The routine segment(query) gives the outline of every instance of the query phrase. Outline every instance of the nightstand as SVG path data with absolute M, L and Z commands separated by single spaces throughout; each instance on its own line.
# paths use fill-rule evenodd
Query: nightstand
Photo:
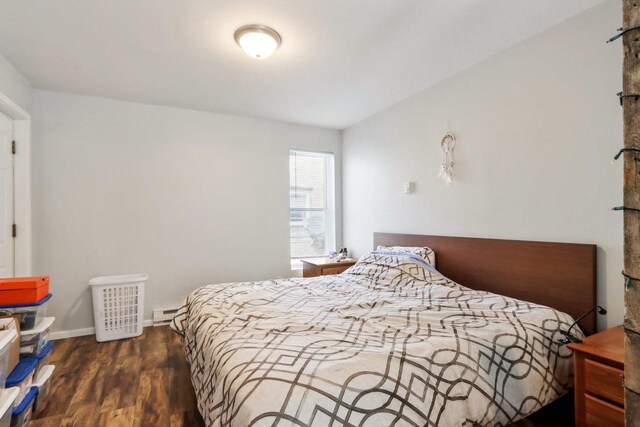
M 332 275 L 341 273 L 356 263 L 356 260 L 352 259 L 347 259 L 340 261 L 333 260 L 327 257 L 322 257 L 318 258 L 312 258 L 302 259 L 303 269 L 303 277 L 314 277 L 324 275 Z
M 624 426 L 624 391 L 623 384 L 624 362 L 624 334 L 622 326 L 619 326 L 584 338 L 583 343 L 575 343 L 567 346 L 574 351 L 574 382 L 575 404 L 576 427 L 609 427 Z

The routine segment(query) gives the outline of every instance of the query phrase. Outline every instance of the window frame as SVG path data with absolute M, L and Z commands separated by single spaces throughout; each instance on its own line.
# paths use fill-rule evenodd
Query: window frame
M 323 184 L 324 186 L 324 193 L 323 208 L 291 208 L 291 191 L 294 187 L 291 184 L 291 173 L 289 173 L 289 256 L 292 271 L 302 269 L 301 259 L 327 256 L 330 251 L 335 250 L 337 242 L 336 229 L 337 218 L 336 217 L 336 188 L 335 153 L 331 151 L 313 150 L 305 149 L 289 148 L 289 172 L 291 169 L 291 158 L 292 154 L 297 153 L 301 155 L 312 157 L 321 157 L 325 159 L 325 167 Z M 321 255 L 313 254 L 293 257 L 291 251 L 292 251 L 291 212 L 323 212 L 325 216 L 324 247 L 324 253 Z

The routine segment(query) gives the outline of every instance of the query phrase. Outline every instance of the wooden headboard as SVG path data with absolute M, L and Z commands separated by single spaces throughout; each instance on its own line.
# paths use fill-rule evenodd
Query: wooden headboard
M 381 233 L 374 233 L 374 249 L 377 245 L 394 246 L 426 246 L 432 248 L 436 255 L 436 268 L 447 277 L 469 288 L 491 292 L 548 306 L 569 314 L 575 319 L 596 305 L 596 245 L 489 239 L 457 237 Z M 578 324 L 587 335 L 596 332 L 596 316 L 593 312 Z

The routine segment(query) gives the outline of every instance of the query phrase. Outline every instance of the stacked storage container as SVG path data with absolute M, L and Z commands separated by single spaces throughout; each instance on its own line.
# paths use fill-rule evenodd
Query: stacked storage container
M 20 357 L 37 357 L 42 352 L 49 342 L 49 331 L 55 320 L 55 317 L 45 317 L 45 318 L 37 322 L 34 328 L 26 331 L 21 331 L 20 344 Z
M 52 376 L 55 369 L 55 365 L 46 365 L 39 374 L 36 375 L 34 384 L 37 389 L 37 393 L 33 405 L 33 411 L 37 412 L 39 408 L 43 405 L 47 398 L 49 393 L 49 387 Z
M 20 323 L 20 329 L 22 333 L 26 332 L 35 328 L 37 324 L 43 321 L 46 317 L 46 312 L 47 302 L 51 299 L 52 295 L 48 294 L 42 299 L 33 303 L 12 303 L 6 304 L 6 301 L 2 298 L 2 294 L 0 291 L 0 314 L 18 316 Z
M 6 378 L 6 386 L 11 388 L 11 394 L 6 397 L 14 396 L 6 411 L 2 413 L 4 406 L 4 393 L 0 402 L 0 414 L 1 418 L 0 427 L 13 426 L 24 426 L 29 422 L 32 411 L 36 411 L 43 403 L 48 395 L 49 385 L 55 367 L 48 364 L 54 343 L 49 341 L 49 331 L 55 320 L 55 317 L 46 317 L 46 306 L 52 296 L 48 291 L 49 277 L 38 277 L 36 278 L 0 279 L 0 315 L 18 316 L 20 327 L 20 362 Z M 7 331 L 0 331 L 0 382 L 4 387 L 5 381 L 1 374 L 2 360 L 2 333 Z M 9 424 L 3 424 L 7 418 L 11 420 Z
M 11 423 L 14 402 L 19 392 L 17 388 L 9 388 L 5 389 L 3 388 L 0 393 L 0 427 L 10 427 Z
M 40 352 L 36 357 L 37 361 L 35 376 L 38 377 L 45 367 L 49 365 L 50 358 L 51 356 L 51 352 L 54 346 L 54 341 L 49 341 Z
M 8 370 L 9 352 L 11 345 L 17 338 L 17 332 L 14 330 L 5 330 L 0 332 L 0 390 L 4 390 L 6 379 L 9 373 Z
M 33 401 L 37 392 L 37 387 L 33 387 L 33 382 L 37 360 L 34 358 L 27 358 L 21 360 L 7 378 L 6 383 L 7 387 L 16 387 L 19 391 L 17 397 L 14 402 L 13 407 L 11 421 L 11 426 L 23 426 L 27 424 L 31 416 Z
M 35 397 L 37 393 L 37 387 L 30 387 L 22 400 L 18 406 L 14 406 L 12 413 L 10 427 L 21 427 L 27 425 L 30 420 L 33 409 L 33 404 Z
M 14 403 L 14 407 L 18 406 L 26 395 L 31 387 L 35 372 L 35 368 L 37 364 L 37 360 L 30 358 L 21 360 L 9 375 L 6 380 L 6 387 L 16 387 L 20 390 Z
M 5 382 L 8 375 L 8 366 L 9 352 L 11 345 L 17 338 L 17 334 L 15 330 L 5 330 L 0 332 L 0 427 L 9 427 L 10 425 L 12 414 L 12 409 L 19 392 L 19 388 L 5 388 Z

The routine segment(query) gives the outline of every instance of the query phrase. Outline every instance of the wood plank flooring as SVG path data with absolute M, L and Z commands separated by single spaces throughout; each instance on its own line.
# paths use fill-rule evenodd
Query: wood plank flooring
M 97 343 L 94 336 L 57 340 L 50 361 L 57 366 L 52 379 L 49 399 L 33 417 L 29 427 L 100 427 L 104 426 L 115 427 L 200 427 L 205 426 L 198 412 L 180 337 L 167 327 L 144 328 L 144 334 L 138 338 L 101 343 Z M 571 399 L 565 399 L 510 427 L 564 427 L 572 425 Z
M 103 426 L 125 427 L 136 426 L 186 426 L 190 427 L 205 426 L 198 412 L 180 337 L 167 327 L 145 328 L 142 336 L 131 339 L 97 343 L 93 335 L 56 341 L 51 360 L 56 367 L 52 380 L 49 399 L 32 418 L 29 427 L 88 426 L 94 427 Z

